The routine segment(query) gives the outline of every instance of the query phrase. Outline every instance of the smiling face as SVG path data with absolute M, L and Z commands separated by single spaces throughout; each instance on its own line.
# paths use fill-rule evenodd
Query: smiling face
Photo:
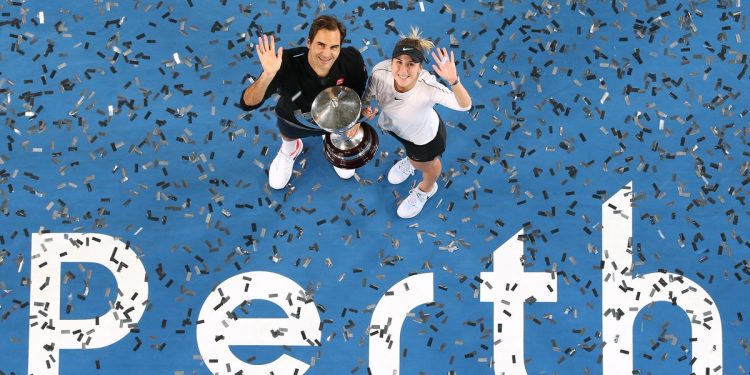
M 391 67 L 394 78 L 394 85 L 397 91 L 402 92 L 406 92 L 415 86 L 421 69 L 421 64 L 415 61 L 408 55 L 400 55 L 395 57 L 391 61 Z
M 312 40 L 308 39 L 307 44 L 309 50 L 308 55 L 308 61 L 311 66 L 318 76 L 323 77 L 327 76 L 333 64 L 339 55 L 341 47 L 341 35 L 339 30 L 332 30 L 322 29 L 317 32 Z

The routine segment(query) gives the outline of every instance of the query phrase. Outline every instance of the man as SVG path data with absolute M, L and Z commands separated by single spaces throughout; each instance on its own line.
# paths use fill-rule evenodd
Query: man
M 275 93 L 280 95 L 275 111 L 278 117 L 277 124 L 282 140 L 282 144 L 269 169 L 269 185 L 275 189 L 283 189 L 290 180 L 295 160 L 303 148 L 302 138 L 324 135 L 326 133 L 305 120 L 305 116 L 309 114 L 312 102 L 320 91 L 333 86 L 346 86 L 353 89 L 362 97 L 367 79 L 367 71 L 361 54 L 353 47 L 341 48 L 346 34 L 346 27 L 334 17 L 324 15 L 316 18 L 310 26 L 306 46 L 285 50 L 281 47 L 276 50 L 274 39 L 267 36 L 259 37 L 256 51 L 263 69 L 261 75 L 243 92 L 240 104 L 243 109 L 250 111 L 260 107 L 264 101 Z M 355 170 L 333 167 L 341 179 L 350 179 L 354 174 Z

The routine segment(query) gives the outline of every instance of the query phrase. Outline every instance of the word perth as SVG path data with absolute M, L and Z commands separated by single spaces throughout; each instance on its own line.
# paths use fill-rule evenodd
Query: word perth
M 135 253 L 119 240 L 100 234 L 52 233 L 32 235 L 29 349 L 28 373 L 34 375 L 59 373 L 60 349 L 81 349 L 106 347 L 125 337 L 141 318 L 148 303 L 148 286 L 145 269 Z M 648 304 L 662 301 L 669 302 L 683 309 L 691 321 L 692 373 L 713 373 L 722 368 L 722 326 L 718 308 L 706 291 L 698 284 L 680 275 L 663 272 L 632 277 L 632 213 L 629 184 L 602 205 L 602 331 L 603 337 L 602 358 L 604 374 L 628 374 L 633 372 L 633 324 L 639 311 Z M 240 274 L 221 282 L 207 297 L 200 311 L 196 334 L 199 352 L 211 373 L 228 372 L 254 374 L 304 374 L 310 365 L 285 354 L 266 364 L 249 364 L 238 359 L 229 348 L 234 345 L 319 345 L 321 337 L 320 317 L 313 301 L 296 282 L 280 274 L 259 271 Z M 480 301 L 493 303 L 494 334 L 493 365 L 495 374 L 526 374 L 524 360 L 524 330 L 524 302 L 557 302 L 557 280 L 554 272 L 524 272 L 522 231 L 494 250 L 494 271 L 481 273 Z M 425 273 L 407 277 L 388 290 L 374 308 L 369 329 L 369 368 L 372 374 L 399 374 L 400 330 L 408 313 L 417 306 L 433 302 L 433 274 Z M 114 276 L 120 291 L 112 309 L 95 319 L 60 320 L 60 273 L 63 262 L 93 262 L 106 267 Z M 248 300 L 264 300 L 275 304 L 286 313 L 287 318 L 235 318 L 231 311 Z

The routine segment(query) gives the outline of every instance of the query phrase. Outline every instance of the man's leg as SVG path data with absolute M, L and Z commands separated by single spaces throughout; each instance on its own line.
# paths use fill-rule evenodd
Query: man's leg
M 301 139 L 288 138 L 282 135 L 282 144 L 279 151 L 273 160 L 269 168 L 269 186 L 274 189 L 283 189 L 288 183 L 291 177 L 295 160 L 301 153 L 303 149 L 303 144 Z
M 295 160 L 301 153 L 303 149 L 303 144 L 299 136 L 294 136 L 297 132 L 288 125 L 280 117 L 277 121 L 277 125 L 282 139 L 282 143 L 278 152 L 274 158 L 269 168 L 269 186 L 274 189 L 283 189 L 288 183 L 292 174 Z

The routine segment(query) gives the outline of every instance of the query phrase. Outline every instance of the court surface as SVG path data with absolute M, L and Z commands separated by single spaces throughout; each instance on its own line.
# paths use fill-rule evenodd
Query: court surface
M 749 144 L 747 16 L 740 1 L 386 1 L 284 1 L 256 2 L 175 0 L 171 1 L 19 1 L 0 4 L 0 109 L 3 141 L 0 154 L 0 374 L 42 373 L 79 374 L 235 374 L 241 368 L 225 364 L 229 359 L 260 366 L 286 354 L 306 364 L 308 374 L 368 374 L 368 367 L 396 363 L 401 374 L 737 374 L 749 373 L 748 320 L 750 228 L 748 221 Z M 262 71 L 253 47 L 260 33 L 272 33 L 283 48 L 304 45 L 310 20 L 317 14 L 335 14 L 348 26 L 347 44 L 360 49 L 369 68 L 388 57 L 398 35 L 417 25 L 439 46 L 455 52 L 461 78 L 474 100 L 468 114 L 437 108 L 448 125 L 448 144 L 438 191 L 418 217 L 404 221 L 395 209 L 418 178 L 392 186 L 384 176 L 404 152 L 393 138 L 381 132 L 379 153 L 350 180 L 340 180 L 325 160 L 319 139 L 307 139 L 289 188 L 277 192 L 267 186 L 267 169 L 279 146 L 272 105 L 248 114 L 236 105 L 243 88 Z M 313 324 L 306 338 L 257 319 L 254 331 L 241 326 L 258 318 L 290 319 L 283 305 L 301 307 Z M 233 277 L 257 280 L 249 289 L 267 298 L 251 298 L 216 287 Z M 198 335 L 202 308 L 215 312 L 227 332 Z M 230 357 L 206 358 L 198 346 L 233 341 Z M 605 322 L 621 315 L 632 317 L 632 330 L 614 336 Z M 399 294 L 404 317 L 375 311 Z M 102 261 L 70 256 L 80 246 L 105 255 Z M 370 354 L 371 347 L 388 339 L 390 357 Z M 123 335 L 100 348 L 80 348 L 104 339 L 114 331 Z M 115 312 L 120 323 L 79 322 Z M 118 284 L 115 273 L 136 275 Z M 394 318 L 373 328 L 377 316 Z M 651 302 L 655 295 L 667 295 L 668 302 Z M 296 284 L 295 293 L 287 294 L 288 281 Z M 625 263 L 606 262 L 618 254 Z M 632 351 L 623 344 L 632 335 Z

